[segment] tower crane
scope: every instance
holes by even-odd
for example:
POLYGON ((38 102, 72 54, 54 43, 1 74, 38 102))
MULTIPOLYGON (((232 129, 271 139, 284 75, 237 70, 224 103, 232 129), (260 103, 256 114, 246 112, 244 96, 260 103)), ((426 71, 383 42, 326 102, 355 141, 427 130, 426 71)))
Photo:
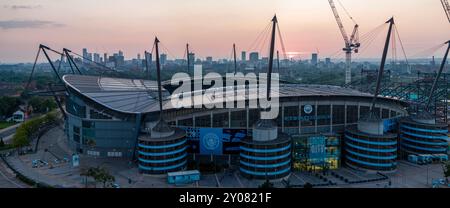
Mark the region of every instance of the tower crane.
POLYGON ((345 29, 341 19, 337 10, 335 4, 333 0, 328 0, 339 28, 342 35, 345 43, 345 47, 343 49, 346 55, 346 63, 345 80, 345 84, 347 84, 351 82, 351 55, 353 52, 358 53, 358 48, 359 48, 361 44, 359 42, 359 26, 353 19, 349 14, 351 20, 353 21, 355 25, 352 33, 350 37, 348 35, 345 29))
POLYGON ((450 5, 448 1, 449 0, 441 0, 442 5, 447 16, 449 23, 450 21, 450 5))

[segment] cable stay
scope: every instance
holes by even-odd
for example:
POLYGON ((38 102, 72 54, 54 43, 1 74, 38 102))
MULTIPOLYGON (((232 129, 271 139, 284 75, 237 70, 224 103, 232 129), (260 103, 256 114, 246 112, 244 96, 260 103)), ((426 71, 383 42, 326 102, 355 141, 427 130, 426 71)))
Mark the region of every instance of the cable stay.
POLYGON ((441 50, 441 49, 446 45, 441 43, 441 44, 436 45, 429 48, 421 51, 411 56, 411 57, 418 58, 422 58, 431 56, 437 53, 437 51, 441 50))

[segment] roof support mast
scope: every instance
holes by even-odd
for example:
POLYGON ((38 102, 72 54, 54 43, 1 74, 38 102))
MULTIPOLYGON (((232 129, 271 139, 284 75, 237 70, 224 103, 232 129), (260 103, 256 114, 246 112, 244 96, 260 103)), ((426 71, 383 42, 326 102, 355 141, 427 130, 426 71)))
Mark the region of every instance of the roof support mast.
POLYGON ((160 66, 159 49, 159 42, 160 42, 156 36, 154 41, 156 54, 156 65, 157 73, 158 91, 159 102, 160 112, 160 120, 164 119, 163 118, 163 114, 162 99, 161 79, 160 72, 160 66))
POLYGON ((190 55, 189 49, 189 45, 187 42, 186 46, 186 50, 187 62, 187 70, 188 74, 189 72, 190 68, 189 70, 190 64, 190 60, 189 53, 190 55))
POLYGON ((236 53, 236 48, 234 43, 233 45, 233 50, 234 64, 234 71, 235 75, 237 72, 237 68, 236 53))
POLYGON ((275 35, 277 23, 277 19, 276 15, 275 15, 272 20, 273 24, 272 29, 271 39, 269 55, 269 65, 267 77, 267 99, 270 100, 271 84, 271 75, 273 70, 273 66, 275 42, 275 35))
POLYGON ((395 24, 394 22, 394 18, 392 17, 391 19, 386 22, 387 23, 389 23, 389 28, 384 48, 381 62, 379 72, 378 70, 378 74, 376 88, 372 102, 372 105, 370 110, 373 112, 375 105, 380 89, 381 82, 385 66, 386 59, 389 47, 392 31, 393 25, 395 24))
POLYGON ((449 53, 450 47, 450 40, 445 43, 446 44, 448 45, 446 52, 444 56, 437 75, 435 79, 431 90, 429 95, 427 104, 425 110, 428 111, 431 103, 434 92, 436 89, 437 83, 441 75, 443 70, 446 63, 447 58, 449 53))

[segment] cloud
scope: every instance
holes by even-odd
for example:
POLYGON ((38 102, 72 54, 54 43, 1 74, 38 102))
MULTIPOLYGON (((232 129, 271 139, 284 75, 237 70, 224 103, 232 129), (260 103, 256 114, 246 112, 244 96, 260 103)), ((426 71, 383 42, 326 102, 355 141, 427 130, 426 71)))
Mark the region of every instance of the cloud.
POLYGON ((3 29, 10 29, 29 28, 50 28, 63 27, 66 25, 59 23, 50 21, 34 20, 8 20, 4 21, 0 21, 0 28, 3 29))
POLYGON ((22 9, 37 9, 43 7, 40 5, 4 5, 3 7, 7 9, 17 10, 22 9))

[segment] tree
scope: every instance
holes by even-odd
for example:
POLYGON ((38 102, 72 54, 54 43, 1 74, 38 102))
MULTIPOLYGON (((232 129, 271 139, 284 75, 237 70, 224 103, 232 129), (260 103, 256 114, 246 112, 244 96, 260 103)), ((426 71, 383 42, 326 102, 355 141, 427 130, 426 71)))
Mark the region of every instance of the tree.
POLYGON ((308 189, 313 188, 313 187, 311 183, 305 183, 304 186, 305 189, 308 189))
POLYGON ((448 177, 450 177, 450 162, 446 162, 443 166, 444 177, 446 178, 446 182, 448 183, 448 177))
POLYGON ((274 188, 274 184, 272 183, 267 179, 263 184, 259 186, 259 188, 266 189, 270 188, 274 188))
POLYGON ((106 185, 107 183, 111 183, 115 181, 115 177, 109 173, 109 171, 105 168, 100 168, 98 174, 98 181, 103 183, 103 188, 106 188, 106 185))
POLYGON ((109 172, 106 168, 102 167, 91 167, 87 169, 82 169, 80 176, 84 176, 85 178, 85 186, 87 186, 87 178, 89 177, 93 178, 96 183, 100 182, 103 184, 103 188, 106 188, 106 185, 115 181, 115 177, 109 173, 109 172))
POLYGON ((30 137, 31 137, 38 132, 40 128, 49 123, 56 121, 57 117, 56 113, 55 112, 51 112, 46 115, 42 117, 35 118, 28 120, 23 123, 17 128, 16 132, 13 137, 12 142, 13 146, 17 148, 23 147, 29 145, 30 141, 30 137))
POLYGON ((5 97, 0 97, 0 107, 1 105, 0 112, 0 116, 9 117, 15 112, 21 103, 19 98, 12 97, 8 97, 4 96, 5 97))
POLYGON ((0 139, 0 147, 4 147, 5 145, 3 138, 2 136, 0 139))
POLYGON ((34 110, 34 112, 39 113, 44 113, 52 110, 56 108, 57 106, 54 100, 50 98, 44 98, 35 96, 30 99, 28 103, 34 110))

